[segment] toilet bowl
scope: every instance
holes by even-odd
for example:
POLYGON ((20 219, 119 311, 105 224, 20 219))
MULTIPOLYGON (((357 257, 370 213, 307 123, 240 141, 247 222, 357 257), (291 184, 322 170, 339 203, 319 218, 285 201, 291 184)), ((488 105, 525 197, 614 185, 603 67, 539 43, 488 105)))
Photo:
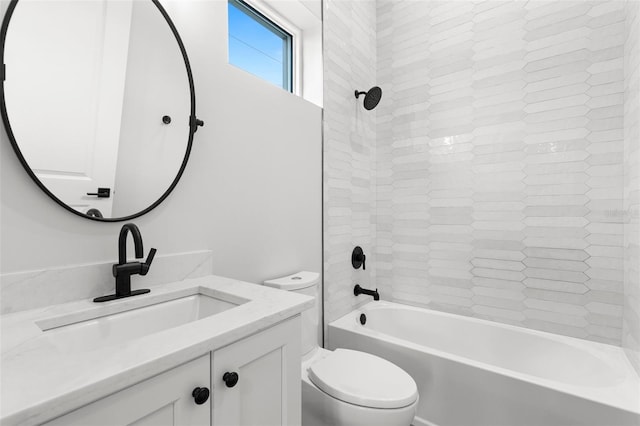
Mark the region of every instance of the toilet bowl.
POLYGON ((364 352, 341 349, 333 351, 319 348, 312 357, 302 363, 302 422, 304 426, 338 425, 371 426, 410 425, 415 415, 418 399, 416 384, 408 374, 392 363, 381 358, 364 352))
POLYGON ((321 348, 318 341, 320 323, 319 294, 319 273, 303 272, 263 282, 267 286, 301 293, 315 298, 315 306, 302 314, 302 357, 301 361, 302 389, 302 426, 346 425, 359 426, 409 426, 415 415, 418 399, 417 385, 409 374, 394 364, 377 356, 363 352, 345 349, 338 349, 331 351, 321 348))

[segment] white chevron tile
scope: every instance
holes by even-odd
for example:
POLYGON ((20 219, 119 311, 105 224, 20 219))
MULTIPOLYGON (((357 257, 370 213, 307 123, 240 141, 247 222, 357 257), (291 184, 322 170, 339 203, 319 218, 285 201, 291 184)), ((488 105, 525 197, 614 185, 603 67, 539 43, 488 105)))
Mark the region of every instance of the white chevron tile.
POLYGON ((624 258, 624 246, 637 247, 624 239, 624 222, 640 203, 640 177, 625 176, 628 167, 640 165, 640 146, 628 146, 629 135, 638 135, 638 128, 622 118, 640 115, 639 99, 630 95, 638 83, 627 83, 625 99, 625 72, 638 69, 638 55, 625 57, 625 52, 637 51, 638 30, 625 19, 634 1, 468 1, 440 2, 387 0, 350 2, 327 0, 325 7, 325 280, 328 320, 345 313, 358 302, 348 293, 353 279, 386 288, 394 300, 609 343, 623 343, 623 269, 640 271, 640 266, 624 258), (354 87, 381 85, 384 99, 374 111, 366 113, 351 99, 354 87), (349 262, 350 246, 361 243, 369 255, 366 274, 351 269, 349 262))

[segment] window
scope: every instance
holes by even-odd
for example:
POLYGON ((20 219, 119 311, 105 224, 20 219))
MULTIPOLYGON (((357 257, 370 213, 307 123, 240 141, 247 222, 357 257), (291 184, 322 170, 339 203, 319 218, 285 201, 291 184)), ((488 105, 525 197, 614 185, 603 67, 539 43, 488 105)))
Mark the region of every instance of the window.
POLYGON ((229 63, 262 78, 271 83, 283 88, 288 91, 293 92, 293 39, 292 35, 259 12, 241 0, 228 0, 229 30, 229 63))

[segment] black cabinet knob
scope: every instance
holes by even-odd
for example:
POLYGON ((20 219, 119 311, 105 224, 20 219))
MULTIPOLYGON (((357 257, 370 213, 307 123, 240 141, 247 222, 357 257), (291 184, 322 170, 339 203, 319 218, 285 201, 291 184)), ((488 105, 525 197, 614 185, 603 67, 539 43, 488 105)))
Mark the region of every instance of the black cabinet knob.
POLYGON ((225 382, 226 386, 230 388, 234 387, 237 383, 239 379, 238 373, 234 372, 225 372, 223 376, 223 381, 225 382))
POLYGON ((192 395, 194 397, 195 403, 199 405, 203 404, 208 400, 210 393, 209 389, 205 387, 199 388, 201 387, 198 387, 193 390, 192 395))

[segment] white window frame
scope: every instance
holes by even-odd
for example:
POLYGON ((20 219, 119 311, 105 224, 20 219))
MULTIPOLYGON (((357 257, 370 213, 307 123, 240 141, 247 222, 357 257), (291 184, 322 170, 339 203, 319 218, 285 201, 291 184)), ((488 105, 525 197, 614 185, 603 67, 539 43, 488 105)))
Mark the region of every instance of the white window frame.
POLYGON ((291 93, 298 96, 302 96, 302 43, 301 41, 302 33, 301 29, 275 11, 263 0, 241 0, 261 14, 275 25, 279 27, 291 35, 292 50, 291 55, 292 74, 291 93))

